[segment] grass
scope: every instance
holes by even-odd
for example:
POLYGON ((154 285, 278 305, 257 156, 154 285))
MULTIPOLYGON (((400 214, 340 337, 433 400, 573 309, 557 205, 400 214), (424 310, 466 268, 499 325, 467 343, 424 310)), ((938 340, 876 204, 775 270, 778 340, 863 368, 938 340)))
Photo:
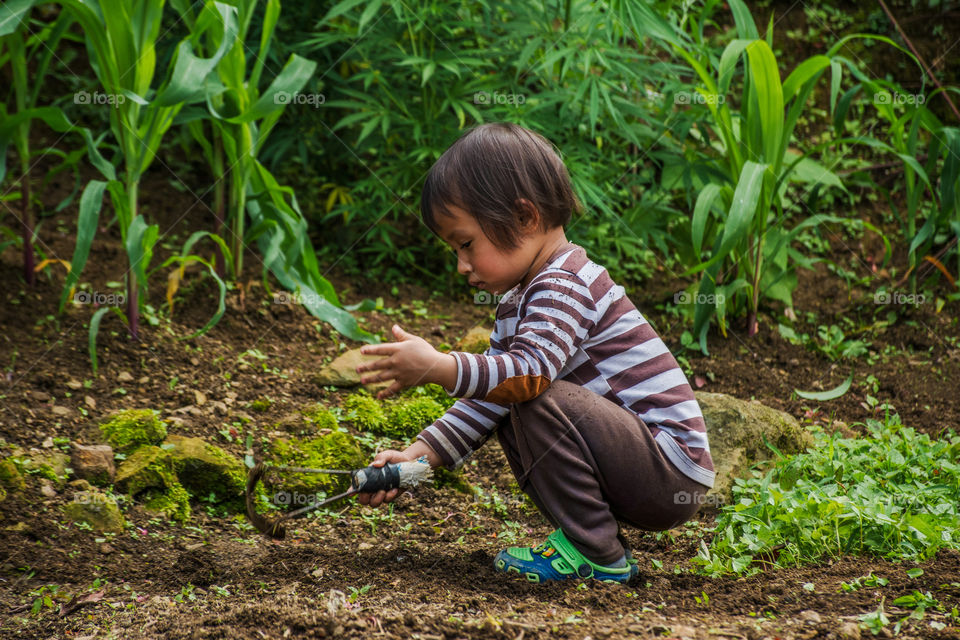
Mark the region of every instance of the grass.
POLYGON ((894 560, 922 561, 935 555, 939 548, 960 548, 960 508, 955 497, 960 493, 960 436, 951 431, 935 440, 901 424, 896 414, 866 422, 869 437, 849 438, 815 429, 815 446, 804 453, 780 458, 768 473, 735 481, 732 504, 724 506, 717 518, 714 537, 709 547, 703 541, 694 562, 707 575, 754 574, 762 569, 797 566, 846 555, 872 555, 894 560))

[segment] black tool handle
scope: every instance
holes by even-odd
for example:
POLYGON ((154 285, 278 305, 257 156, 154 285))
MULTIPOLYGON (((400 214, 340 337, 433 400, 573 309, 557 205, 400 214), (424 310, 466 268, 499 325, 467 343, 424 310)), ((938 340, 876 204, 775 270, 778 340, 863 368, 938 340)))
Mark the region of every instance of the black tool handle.
POLYGON ((371 465, 363 469, 352 471, 352 485, 358 492, 371 493, 383 490, 387 491, 400 487, 400 464, 388 463, 381 467, 375 467, 371 465))

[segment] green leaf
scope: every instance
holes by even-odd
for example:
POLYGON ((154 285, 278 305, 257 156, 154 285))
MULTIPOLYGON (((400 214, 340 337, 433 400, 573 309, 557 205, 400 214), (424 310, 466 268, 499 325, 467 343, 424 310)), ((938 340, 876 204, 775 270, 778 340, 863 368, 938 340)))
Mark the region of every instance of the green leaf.
POLYGON ((829 401, 843 396, 850 388, 853 378, 853 372, 845 381, 833 389, 821 392, 810 392, 794 389, 794 391, 799 397, 810 400, 821 401, 829 401))
POLYGON ((98 367, 96 348, 96 344, 97 336, 102 318, 106 313, 110 311, 110 307, 104 307, 97 310, 91 318, 88 334, 88 351, 91 363, 92 371, 93 375, 96 375, 98 367))
POLYGON ((62 313, 72 290, 76 285, 87 260, 93 240, 96 234, 104 192, 108 183, 91 179, 82 193, 79 205, 79 213, 77 221, 77 233, 70 271, 67 275, 62 292, 58 308, 58 313, 62 313))

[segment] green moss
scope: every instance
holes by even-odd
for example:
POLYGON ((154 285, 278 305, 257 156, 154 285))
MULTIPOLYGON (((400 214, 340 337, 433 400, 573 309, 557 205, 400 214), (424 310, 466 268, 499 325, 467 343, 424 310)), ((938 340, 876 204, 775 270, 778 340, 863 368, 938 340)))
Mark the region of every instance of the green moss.
POLYGON ((350 395, 344 400, 342 408, 346 419, 350 420, 359 430, 379 432, 386 422, 386 415, 377 400, 364 392, 359 392, 350 395))
POLYGON ((458 398, 449 395, 444 388, 440 385, 432 383, 413 387, 404 392, 402 397, 407 398, 412 398, 427 397, 432 399, 442 406, 445 410, 451 407, 458 399, 458 398))
POLYGON ((116 474, 116 487, 134 497, 143 496, 147 502, 146 508, 162 512, 170 518, 184 520, 190 516, 189 495, 179 481, 176 475, 173 455, 168 451, 156 446, 148 445, 139 448, 122 463, 116 474))
POLYGON ((121 533, 124 529, 126 524, 115 500, 99 492, 87 492, 83 494, 78 494, 74 501, 64 506, 63 510, 67 518, 75 522, 83 522, 89 524, 95 531, 121 533))
POLYGON ((431 397, 416 397, 398 401, 390 406, 388 417, 380 432, 385 435, 404 441, 414 438, 427 426, 443 415, 445 411, 444 407, 431 397))
POLYGON ((436 488, 449 487, 459 492, 467 494, 472 494, 473 490, 470 484, 464 476, 462 470, 451 471, 441 466, 433 469, 434 475, 434 481, 433 486, 436 488))
POLYGON ((49 480, 57 484, 63 483, 69 472, 70 459, 68 455, 58 451, 52 451, 33 455, 33 457, 24 459, 22 463, 23 470, 30 474, 36 475, 49 480))
POLYGON ((183 522, 189 519, 192 513, 189 501, 189 493, 178 483, 165 490, 151 489, 144 493, 144 508, 150 511, 158 513, 172 520, 183 522))
POLYGON ((173 467, 179 481, 194 497, 207 499, 212 493, 217 503, 225 503, 230 507, 238 510, 243 507, 246 474, 241 460, 220 448, 206 442, 199 438, 190 438, 179 436, 170 436, 165 443, 173 446, 170 451, 173 462, 173 467))
POLYGON ((262 412, 268 411, 274 402, 269 398, 263 397, 264 398, 259 398, 250 403, 250 408, 255 411, 262 412))
POLYGON ((159 443, 167 436, 166 424, 158 418, 159 411, 148 410, 127 410, 119 412, 113 415, 110 420, 100 425, 100 429, 108 443, 118 452, 127 452, 141 445, 151 445, 159 443))
POLYGON ((328 429, 334 432, 338 427, 338 421, 336 416, 327 408, 321 404, 317 403, 301 410, 301 412, 307 422, 313 425, 316 430, 328 429))
POLYGON ((12 491, 22 491, 25 487, 25 482, 17 467, 11 459, 3 459, 0 463, 0 487, 12 491))
MULTIPOLYGON (((367 460, 360 448, 350 435, 337 431, 325 435, 307 439, 291 439, 283 438, 273 441, 270 446, 269 462, 276 464, 317 468, 349 470, 366 466, 367 460)), ((325 491, 329 493, 346 489, 349 484, 349 475, 305 474, 279 472, 267 476, 266 481, 287 491, 306 493, 325 491)))

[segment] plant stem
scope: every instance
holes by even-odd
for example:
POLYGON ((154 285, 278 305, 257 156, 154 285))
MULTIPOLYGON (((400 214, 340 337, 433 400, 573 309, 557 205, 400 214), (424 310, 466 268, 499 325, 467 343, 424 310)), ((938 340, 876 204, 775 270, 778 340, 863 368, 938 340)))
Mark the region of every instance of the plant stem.
MULTIPOLYGON (((215 233, 223 237, 225 226, 224 214, 226 205, 225 200, 226 176, 224 170, 222 138, 220 131, 216 126, 211 125, 214 151, 213 156, 213 174, 217 181, 215 185, 215 200, 214 215, 216 220, 215 227, 215 233)), ((217 275, 222 279, 226 278, 227 262, 227 257, 218 246, 219 259, 216 265, 217 275)))
POLYGON ((35 259, 32 245, 34 228, 32 215, 30 175, 29 166, 23 170, 21 181, 22 186, 21 218, 23 242, 23 265, 26 284, 31 287, 35 285, 35 259))
MULTIPOLYGON (((127 308, 128 330, 132 339, 139 342, 139 319, 138 296, 138 284, 132 263, 127 275, 127 308)), ((134 181, 129 181, 127 187, 129 214, 129 220, 132 222, 136 217, 137 213, 137 200, 138 182, 134 181)))

